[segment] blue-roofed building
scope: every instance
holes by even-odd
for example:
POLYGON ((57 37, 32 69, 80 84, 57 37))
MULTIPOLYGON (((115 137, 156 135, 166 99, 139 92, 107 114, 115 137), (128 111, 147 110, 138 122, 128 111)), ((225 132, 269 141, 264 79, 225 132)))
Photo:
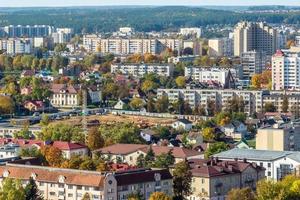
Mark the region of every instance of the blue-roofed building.
POLYGON ((271 151, 267 150, 245 149, 238 149, 236 148, 216 154, 212 157, 216 157, 221 160, 241 160, 249 162, 258 164, 266 169, 265 174, 268 179, 279 180, 288 174, 295 173, 299 173, 300 161, 300 152, 288 151, 271 151))

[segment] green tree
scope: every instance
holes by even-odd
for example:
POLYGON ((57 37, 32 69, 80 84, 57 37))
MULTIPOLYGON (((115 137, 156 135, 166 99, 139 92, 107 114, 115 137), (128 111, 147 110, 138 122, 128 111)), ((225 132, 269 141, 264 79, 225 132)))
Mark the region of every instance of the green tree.
POLYGON ((22 186, 20 181, 18 180, 14 180, 10 178, 5 178, 3 182, 2 186, 0 190, 0 200, 22 200, 26 199, 24 188, 22 186))
POLYGON ((154 97, 149 97, 147 103, 147 112, 155 112, 155 102, 153 98, 154 97))
POLYGON ((173 172, 173 182, 174 194, 177 199, 184 199, 191 194, 191 188, 192 176, 189 165, 187 161, 183 161, 176 164, 174 169, 173 172))
POLYGON ((47 126, 49 124, 50 120, 48 115, 44 114, 42 114, 41 121, 40 122, 41 126, 47 126))
POLYGON ((276 112, 276 108, 273 103, 269 102, 266 102, 264 106, 264 111, 267 112, 276 112))
POLYGON ((156 157, 155 161, 153 165, 155 166, 153 167, 162 168, 168 168, 169 166, 174 164, 175 163, 175 159, 173 155, 171 150, 167 153, 163 153, 157 156, 156 157))
POLYGON ((97 127, 94 127, 90 129, 88 135, 87 141, 87 145, 91 151, 101 148, 104 146, 104 140, 97 127))
POLYGON ((41 200, 43 199, 34 180, 32 179, 34 178, 30 178, 28 183, 25 188, 25 192, 26 200, 41 200))
POLYGON ((131 100, 130 104, 131 108, 135 110, 137 110, 143 108, 144 104, 144 101, 140 98, 135 97, 131 100))
POLYGON ((167 96, 162 96, 161 98, 157 99, 156 103, 155 104, 156 111, 159 113, 164 113, 168 111, 169 101, 167 96))
POLYGON ((150 80, 145 80, 142 84, 142 85, 141 89, 145 92, 147 93, 149 91, 157 88, 157 84, 154 82, 150 80))
POLYGON ((151 146, 150 147, 147 152, 145 156, 145 163, 147 166, 151 166, 155 160, 155 155, 153 150, 151 146))
POLYGON ((255 195, 255 193, 250 189, 252 188, 247 187, 246 188, 238 189, 234 189, 230 190, 226 198, 226 200, 256 200, 255 195))
POLYGON ((137 165, 136 163, 137 167, 142 168, 146 167, 145 159, 144 154, 140 154, 137 158, 137 163, 136 161, 137 165))
POLYGON ((205 158, 208 158, 213 155, 221 152, 224 151, 228 150, 229 148, 227 144, 223 142, 218 142, 211 144, 205 152, 205 158))

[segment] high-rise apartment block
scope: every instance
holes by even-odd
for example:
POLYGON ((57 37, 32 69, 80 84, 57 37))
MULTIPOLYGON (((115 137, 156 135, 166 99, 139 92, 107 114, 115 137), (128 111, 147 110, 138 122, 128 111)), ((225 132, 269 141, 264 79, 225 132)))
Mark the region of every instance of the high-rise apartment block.
POLYGON ((51 35, 54 29, 52 26, 44 25, 36 25, 32 26, 26 25, 28 26, 19 25, 15 26, 11 25, 9 26, 5 26, 3 29, 5 33, 6 36, 11 38, 18 37, 43 37, 51 35))
POLYGON ((241 22, 236 25, 236 26, 234 30, 234 55, 236 56, 240 56, 243 54, 242 53, 255 50, 256 51, 262 51, 266 53, 267 55, 271 55, 277 50, 278 46, 278 34, 277 30, 273 28, 262 22, 257 23, 251 22, 241 22))
POLYGON ((221 56, 227 56, 229 57, 233 55, 233 39, 229 38, 218 38, 216 39, 211 39, 208 41, 209 51, 209 55, 212 56, 216 57, 221 56))
POLYGON ((279 50, 273 55, 272 60, 272 83, 273 89, 277 90, 288 89, 300 89, 300 71, 299 73, 300 67, 300 53, 286 52, 284 52, 279 50))
POLYGON ((263 69, 264 71, 266 67, 266 56, 265 52, 259 51, 248 51, 250 52, 245 52, 241 54, 241 55, 242 75, 243 79, 249 79, 255 74, 257 74, 262 73, 263 69))

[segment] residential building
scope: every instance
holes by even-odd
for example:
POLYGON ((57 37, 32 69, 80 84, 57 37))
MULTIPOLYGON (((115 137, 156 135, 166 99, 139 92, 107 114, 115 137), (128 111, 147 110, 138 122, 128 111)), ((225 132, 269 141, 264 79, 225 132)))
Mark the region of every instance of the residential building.
MULTIPOLYGON (((67 107, 71 108, 80 106, 79 100, 80 90, 81 90, 80 85, 57 84, 56 84, 52 84, 51 88, 52 94, 50 98, 50 102, 52 106, 57 107, 67 107)), ((101 96, 101 92, 96 86, 92 86, 87 88, 87 93, 89 97, 91 103, 98 103, 102 100, 101 96)))
POLYGON ((272 57, 272 88, 276 90, 289 89, 293 90, 294 89, 300 89, 300 78, 299 74, 300 64, 300 53, 285 52, 278 50, 272 57))
POLYGON ((125 200, 129 194, 140 192, 146 200, 148 199, 153 192, 160 191, 172 196, 173 188, 172 176, 168 170, 141 169, 115 172, 102 172, 78 170, 56 168, 39 166, 16 164, 11 163, 0 167, 0 179, 1 185, 5 178, 9 178, 21 180, 22 185, 25 187, 31 177, 35 181, 39 191, 41 191, 43 198, 50 200, 58 200, 62 199, 69 200, 81 200, 87 192, 93 200, 125 200))
POLYGON ((36 25, 32 26, 26 25, 27 26, 19 25, 16 26, 12 25, 8 25, 10 26, 5 26, 4 29, 5 35, 10 38, 25 37, 43 37, 51 35, 54 29, 52 26, 44 25, 36 25))
POLYGON ((241 55, 242 76, 243 79, 251 79, 251 77, 255 74, 259 74, 263 72, 266 68, 266 56, 265 52, 249 51, 247 52, 243 52, 241 55))
POLYGON ((58 28, 57 27, 56 32, 52 33, 52 36, 54 44, 61 43, 65 43, 70 42, 71 39, 74 31, 72 30, 74 29, 68 28, 58 28))
POLYGON ((13 55, 18 54, 29 54, 33 52, 33 47, 32 49, 33 44, 32 39, 25 38, 19 39, 15 39, 11 38, 7 40, 6 45, 6 53, 9 54, 13 55))
MULTIPOLYGON (((0 128, 0 137, 4 138, 5 137, 10 137, 10 138, 14 136, 14 133, 16 133, 22 130, 23 128, 24 130, 24 126, 15 126, 8 124, 10 125, 1 125, 0 128)), ((41 127, 37 126, 30 126, 29 125, 28 130, 31 134, 36 136, 37 135, 41 132, 41 127)))
POLYGON ((300 127, 299 125, 289 124, 283 124, 277 127, 264 127, 260 128, 257 130, 256 139, 256 149, 260 150, 264 150, 285 151, 300 151, 300 127))
POLYGON ((131 75, 135 77, 142 77, 146 74, 150 74, 151 73, 156 74, 160 76, 163 76, 168 77, 173 75, 174 67, 174 65, 172 64, 112 64, 111 67, 111 73, 116 73, 114 74, 120 73, 124 75, 131 75))
POLYGON ((44 111, 45 107, 45 106, 43 101, 27 100, 29 101, 25 101, 23 105, 24 107, 25 108, 30 111, 33 112, 35 112, 44 111))
POLYGON ((234 139, 240 140, 244 138, 248 132, 247 130, 247 126, 243 123, 238 121, 234 121, 221 127, 221 129, 227 137, 234 139))
POLYGON ((269 26, 265 23, 261 22, 248 22, 244 21, 237 24, 234 30, 234 56, 240 56, 245 52, 251 51, 264 52, 268 55, 273 55, 278 48, 278 35, 277 30, 269 26))
POLYGON ((209 48, 208 52, 209 56, 215 57, 219 57, 224 56, 229 57, 233 56, 233 39, 229 38, 218 38, 214 39, 209 39, 208 42, 208 48, 209 48))
POLYGON ((160 146, 153 145, 131 144, 115 144, 110 146, 109 146, 93 151, 93 155, 99 154, 109 159, 114 162, 121 162, 126 163, 130 165, 134 165, 134 167, 137 163, 137 158, 142 154, 145 156, 151 147, 156 157, 162 154, 163 153, 167 153, 171 151, 173 155, 175 158, 175 163, 177 163, 185 160, 186 159, 199 158, 203 158, 203 154, 200 152, 180 147, 176 147, 160 146))
POLYGON ((20 146, 15 144, 5 144, 0 146, 0 162, 4 159, 17 159, 19 156, 20 146))
POLYGON ((192 36, 194 35, 198 38, 202 37, 201 36, 201 28, 193 27, 191 28, 180 28, 180 34, 186 36, 192 36))
POLYGON ((200 57, 196 55, 195 56, 191 55, 186 55, 188 56, 182 56, 172 57, 168 58, 168 63, 171 63, 176 64, 180 62, 193 62, 196 58, 200 57))
POLYGON ((4 144, 17 145, 22 149, 28 149, 35 148, 39 149, 46 146, 52 146, 61 150, 62 154, 64 158, 69 159, 73 156, 76 155, 83 156, 87 156, 88 154, 88 148, 84 145, 79 143, 75 143, 62 141, 46 141, 46 142, 39 140, 33 140, 19 139, 1 138, 0 140, 0 144, 4 144))
POLYGON ((299 156, 299 152, 285 151, 258 150, 254 149, 239 149, 235 148, 230 150, 226 151, 213 155, 213 157, 226 161, 235 161, 239 160, 244 161, 244 160, 251 163, 256 163, 257 165, 265 168, 265 175, 267 179, 272 180, 278 180, 282 179, 285 175, 290 174, 296 173, 299 169, 300 163, 299 156))
POLYGON ((212 82, 218 85, 223 88, 234 88, 235 86, 235 80, 230 70, 230 69, 209 68, 198 67, 195 67, 189 66, 191 67, 185 67, 185 77, 190 78, 195 81, 203 83, 208 83, 212 82))
POLYGON ((192 122, 186 119, 179 119, 173 123, 172 126, 175 129, 179 129, 179 130, 181 129, 187 131, 191 130, 193 126, 192 122))
POLYGON ((245 161, 222 161, 216 158, 213 158, 209 160, 197 159, 192 159, 188 161, 189 165, 191 169, 192 177, 191 187, 192 193, 187 199, 194 200, 225 200, 228 193, 231 189, 249 187, 255 190, 257 182, 265 177, 265 169, 254 163, 250 163, 245 161))

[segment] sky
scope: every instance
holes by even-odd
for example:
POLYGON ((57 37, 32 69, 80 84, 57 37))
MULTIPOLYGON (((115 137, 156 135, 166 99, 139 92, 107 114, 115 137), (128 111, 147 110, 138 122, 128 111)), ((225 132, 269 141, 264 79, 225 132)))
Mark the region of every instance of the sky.
POLYGON ((212 5, 226 5, 230 6, 235 5, 287 5, 300 6, 300 0, 241 0, 185 0, 0 0, 0 7, 25 7, 60 6, 88 6, 97 5, 101 6, 110 5, 186 5, 191 6, 212 5))

